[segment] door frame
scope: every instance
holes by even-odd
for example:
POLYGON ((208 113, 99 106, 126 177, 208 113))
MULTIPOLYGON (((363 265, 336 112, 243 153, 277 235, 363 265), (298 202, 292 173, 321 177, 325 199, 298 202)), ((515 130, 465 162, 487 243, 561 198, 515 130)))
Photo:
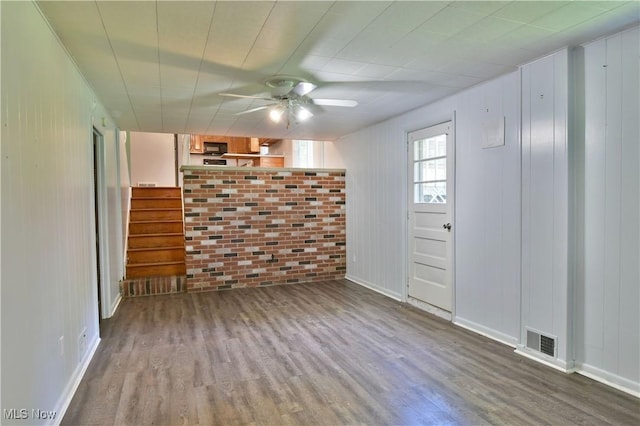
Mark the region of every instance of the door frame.
POLYGON ((95 244, 97 251, 95 258, 97 263, 96 266, 96 281, 95 285, 96 291, 96 296, 95 301, 100 307, 98 311, 98 321, 109 317, 110 293, 109 261, 108 228, 107 189, 105 175, 106 164, 105 159, 105 150, 104 135, 94 126, 92 126, 91 138, 93 159, 92 159, 96 181, 92 190, 94 197, 94 223, 97 230, 97 236, 98 240, 95 244))
POLYGON ((404 274, 402 296, 402 301, 410 304, 453 322, 456 315, 456 249, 456 219, 455 198, 457 193, 455 184, 456 170, 456 113, 454 110, 451 116, 419 127, 415 129, 404 132, 404 182, 403 197, 404 195, 405 226, 403 250, 404 254, 404 274), (451 242, 449 250, 451 269, 451 302, 452 304, 450 313, 437 307, 418 301, 415 303, 410 299, 408 294, 410 271, 410 254, 409 250, 410 238, 410 217, 409 204, 412 194, 409 190, 413 183, 408 181, 410 174, 408 170, 409 150, 411 147, 409 141, 409 134, 419 130, 436 126, 447 122, 451 122, 451 153, 454 170, 452 174, 450 183, 454 191, 454 196, 451 200, 451 221, 453 225, 451 232, 451 242))

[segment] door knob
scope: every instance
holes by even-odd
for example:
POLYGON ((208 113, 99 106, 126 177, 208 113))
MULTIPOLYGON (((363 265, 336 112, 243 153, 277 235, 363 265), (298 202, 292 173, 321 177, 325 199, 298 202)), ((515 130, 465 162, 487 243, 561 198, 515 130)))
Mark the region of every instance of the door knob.
POLYGON ((447 224, 443 224, 443 228, 450 232, 451 231, 451 227, 452 227, 451 223, 445 223, 447 224))

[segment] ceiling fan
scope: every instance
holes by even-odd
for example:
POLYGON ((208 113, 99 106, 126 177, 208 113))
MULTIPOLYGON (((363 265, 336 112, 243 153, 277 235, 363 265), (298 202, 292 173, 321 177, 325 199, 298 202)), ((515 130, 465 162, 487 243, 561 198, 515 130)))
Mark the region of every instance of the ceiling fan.
POLYGON ((228 93, 220 93, 219 96, 262 100, 272 102, 268 104, 236 113, 235 115, 242 115, 268 109, 270 119, 275 122, 280 122, 284 117, 289 128, 291 121, 298 122, 304 121, 313 116, 309 106, 326 106, 353 107, 357 106, 358 102, 354 100, 311 98, 307 95, 318 86, 300 78, 289 76, 275 76, 265 80, 265 85, 270 88, 271 97, 253 96, 228 93))

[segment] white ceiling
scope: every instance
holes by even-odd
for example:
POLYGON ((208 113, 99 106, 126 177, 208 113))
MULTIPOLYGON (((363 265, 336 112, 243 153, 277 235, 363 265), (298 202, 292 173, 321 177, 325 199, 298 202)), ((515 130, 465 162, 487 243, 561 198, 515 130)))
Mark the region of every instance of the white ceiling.
POLYGON ((330 140, 426 104, 487 79, 515 70, 520 64, 563 47, 579 44, 640 22, 640 1, 395 1, 321 2, 303 1, 216 1, 41 1, 40 8, 107 109, 122 130, 175 133, 190 133, 330 140), (217 93, 228 92, 249 95, 269 95, 264 81, 272 75, 291 74, 319 85, 309 97, 355 99, 360 104, 354 108, 325 107, 310 120, 290 127, 268 121, 265 110, 238 116, 233 114, 266 104, 262 101, 221 97, 217 93))

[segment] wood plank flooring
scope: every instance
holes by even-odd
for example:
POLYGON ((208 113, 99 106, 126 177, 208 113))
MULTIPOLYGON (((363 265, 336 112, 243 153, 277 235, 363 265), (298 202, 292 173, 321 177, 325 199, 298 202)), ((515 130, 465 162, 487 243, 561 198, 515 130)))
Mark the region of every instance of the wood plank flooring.
POLYGON ((66 425, 212 424, 291 425, 419 425, 549 424, 640 425, 640 400, 576 374, 566 375, 514 354, 512 349, 347 281, 329 282, 125 299, 114 317, 103 322, 103 339, 61 424, 66 425))

